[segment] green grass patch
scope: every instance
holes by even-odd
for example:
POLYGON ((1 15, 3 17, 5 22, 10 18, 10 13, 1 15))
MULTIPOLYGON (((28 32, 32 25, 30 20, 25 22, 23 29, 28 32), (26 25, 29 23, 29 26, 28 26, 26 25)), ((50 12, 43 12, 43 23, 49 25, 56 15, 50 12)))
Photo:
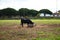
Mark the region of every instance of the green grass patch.
POLYGON ((60 20, 58 19, 59 20, 54 19, 56 20, 53 19, 48 20, 50 19, 47 20, 45 19, 46 20, 35 19, 36 20, 32 19, 33 22, 41 24, 60 24, 60 20))
MULTIPOLYGON (((59 20, 54 19, 56 20, 53 19, 49 20, 44 19, 46 20, 34 19, 30 19, 37 24, 37 23, 42 24, 60 24, 60 20, 58 19, 59 20)), ((14 24, 20 24, 20 20, 0 20, 0 25, 6 25, 11 24, 9 25, 14 24)))
POLYGON ((20 24, 20 20, 0 20, 0 26, 6 25, 10 26, 11 25, 20 24))

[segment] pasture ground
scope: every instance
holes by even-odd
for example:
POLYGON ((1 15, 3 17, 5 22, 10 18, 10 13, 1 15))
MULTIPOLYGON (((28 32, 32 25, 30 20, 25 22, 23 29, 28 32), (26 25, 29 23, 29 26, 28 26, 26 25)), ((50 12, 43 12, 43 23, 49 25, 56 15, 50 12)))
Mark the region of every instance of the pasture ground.
POLYGON ((32 28, 27 28, 26 23, 23 28, 22 26, 21 28, 20 21, 21 20, 0 20, 0 40, 60 40, 60 20, 54 20, 56 19, 52 20, 54 19, 48 20, 44 19, 46 20, 34 19, 32 19, 33 23, 34 21, 35 23, 37 25, 32 28))

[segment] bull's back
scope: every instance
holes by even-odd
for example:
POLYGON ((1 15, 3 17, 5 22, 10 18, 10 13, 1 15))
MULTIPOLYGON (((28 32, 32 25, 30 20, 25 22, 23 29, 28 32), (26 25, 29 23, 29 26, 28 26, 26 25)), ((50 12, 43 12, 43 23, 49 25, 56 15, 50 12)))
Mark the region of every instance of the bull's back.
POLYGON ((22 24, 23 23, 32 24, 34 23, 29 19, 21 19, 22 24))

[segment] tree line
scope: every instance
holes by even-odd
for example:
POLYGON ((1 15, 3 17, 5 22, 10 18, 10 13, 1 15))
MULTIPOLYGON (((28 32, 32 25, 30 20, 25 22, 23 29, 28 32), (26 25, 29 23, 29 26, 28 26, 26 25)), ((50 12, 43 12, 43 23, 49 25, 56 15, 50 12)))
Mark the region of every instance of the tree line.
POLYGON ((4 17, 10 18, 16 16, 14 17, 18 16, 21 17, 22 16, 35 17, 38 15, 40 15, 40 13, 44 13, 44 17, 46 13, 47 14, 51 14, 49 15, 54 14, 48 9, 42 9, 38 11, 33 9, 23 8, 19 9, 18 11, 13 8, 3 8, 5 9, 0 9, 0 18, 6 18, 4 17))

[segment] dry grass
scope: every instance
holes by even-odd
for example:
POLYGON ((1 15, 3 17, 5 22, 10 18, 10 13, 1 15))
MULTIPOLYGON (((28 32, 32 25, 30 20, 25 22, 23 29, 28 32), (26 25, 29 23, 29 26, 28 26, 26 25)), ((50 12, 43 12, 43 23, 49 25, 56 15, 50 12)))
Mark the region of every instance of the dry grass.
MULTIPOLYGON (((7 27, 9 26, 1 27, 0 28, 0 40, 34 40, 36 38, 53 38, 58 35, 60 35, 60 29, 57 28, 60 28, 60 27, 53 25, 49 25, 51 26, 47 25, 39 24, 41 25, 36 25, 36 26, 32 28, 27 28, 25 25, 22 29, 22 27, 18 25, 11 26, 7 27), (57 29, 57 30, 56 31, 56 29, 57 29)), ((59 26, 60 26, 60 25, 59 24, 59 26)))

